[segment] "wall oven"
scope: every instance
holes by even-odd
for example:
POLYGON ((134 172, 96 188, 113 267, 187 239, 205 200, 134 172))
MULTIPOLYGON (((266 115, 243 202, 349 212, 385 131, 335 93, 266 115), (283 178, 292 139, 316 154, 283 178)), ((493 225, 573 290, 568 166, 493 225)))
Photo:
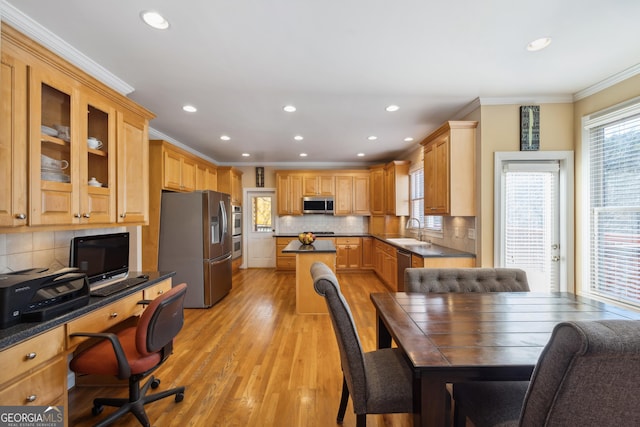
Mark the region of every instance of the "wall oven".
POLYGON ((242 235, 232 236, 232 259, 236 259, 242 256, 242 235))
POLYGON ((232 219, 231 223, 232 225, 232 236, 237 236, 242 234, 242 210, 241 206, 236 205, 232 205, 232 215, 231 213, 232 219))

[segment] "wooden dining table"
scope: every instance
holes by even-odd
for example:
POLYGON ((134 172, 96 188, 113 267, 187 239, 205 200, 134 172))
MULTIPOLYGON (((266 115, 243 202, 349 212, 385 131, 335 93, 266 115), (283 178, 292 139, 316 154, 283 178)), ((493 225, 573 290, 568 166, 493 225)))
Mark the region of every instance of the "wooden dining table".
POLYGON ((502 292, 496 293, 374 293, 370 296, 377 313, 377 348, 391 347, 392 339, 407 357, 414 370, 414 426, 446 426, 450 420, 448 384, 479 380, 529 380, 535 365, 556 324, 564 321, 614 319, 640 319, 640 313, 569 293, 502 292))

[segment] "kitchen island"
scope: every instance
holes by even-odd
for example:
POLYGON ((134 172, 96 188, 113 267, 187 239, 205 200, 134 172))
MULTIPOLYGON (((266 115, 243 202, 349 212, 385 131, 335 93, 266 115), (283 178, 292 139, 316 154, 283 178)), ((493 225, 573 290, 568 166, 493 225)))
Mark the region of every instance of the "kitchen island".
POLYGON ((296 310, 298 314, 325 314, 328 312, 324 298, 316 293, 313 286, 313 281, 310 272, 311 265, 315 262, 324 262, 335 274, 336 254, 336 248, 333 240, 316 240, 312 245, 303 245, 297 239, 292 241, 281 251, 284 253, 295 253, 296 257, 296 310))

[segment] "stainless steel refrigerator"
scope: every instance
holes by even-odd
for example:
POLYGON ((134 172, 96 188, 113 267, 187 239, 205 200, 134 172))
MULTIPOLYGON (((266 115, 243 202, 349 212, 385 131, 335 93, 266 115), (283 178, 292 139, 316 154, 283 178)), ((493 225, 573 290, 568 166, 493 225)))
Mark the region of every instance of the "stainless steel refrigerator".
POLYGON ((188 286, 185 302, 185 308, 205 308, 210 307, 227 295, 232 287, 232 253, 231 212, 230 195, 212 191, 197 191, 189 193, 174 193, 166 192, 162 194, 158 267, 162 271, 175 271, 174 284, 186 282, 188 286))

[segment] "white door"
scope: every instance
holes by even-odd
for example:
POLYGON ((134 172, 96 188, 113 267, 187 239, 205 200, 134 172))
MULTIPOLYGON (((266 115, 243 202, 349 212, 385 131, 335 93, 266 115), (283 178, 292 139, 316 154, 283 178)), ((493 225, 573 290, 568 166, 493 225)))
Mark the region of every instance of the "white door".
POLYGON ((500 267, 519 268, 525 270, 532 291, 558 291, 567 289, 567 264, 573 253, 572 249, 568 251, 568 227, 573 222, 566 220, 567 200, 565 179, 566 171, 561 171, 565 163, 557 159, 535 159, 530 157, 520 159, 503 159, 500 163, 496 162, 499 190, 495 193, 500 195, 497 204, 496 238, 497 254, 495 264, 500 267))
POLYGON ((247 202, 245 212, 247 219, 247 241, 246 239, 247 268, 273 268, 276 264, 274 231, 275 227, 275 214, 276 206, 275 191, 271 190, 252 190, 247 192, 247 202))

